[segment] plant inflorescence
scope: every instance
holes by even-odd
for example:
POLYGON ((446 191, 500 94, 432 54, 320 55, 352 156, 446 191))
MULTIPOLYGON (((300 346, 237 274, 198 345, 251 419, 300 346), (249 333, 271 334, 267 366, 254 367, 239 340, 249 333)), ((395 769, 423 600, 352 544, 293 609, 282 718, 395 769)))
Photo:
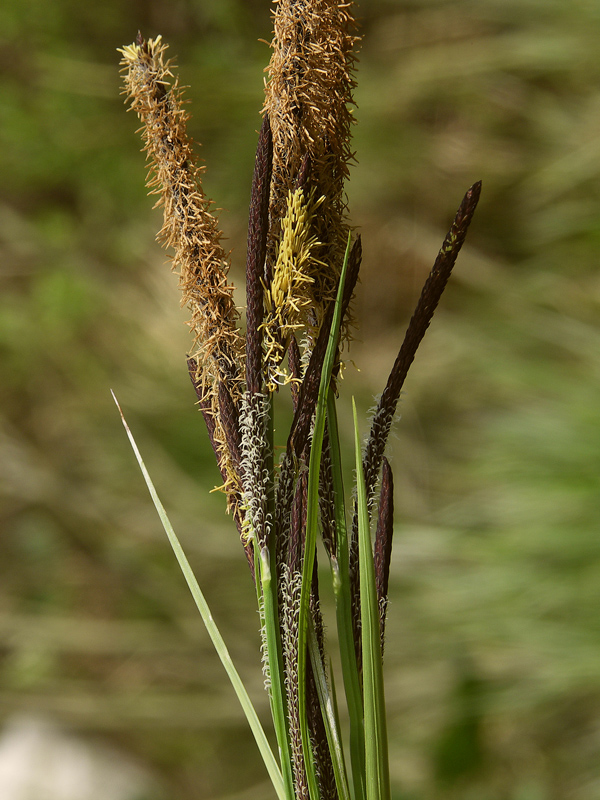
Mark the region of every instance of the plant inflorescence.
MULTIPOLYGON (((190 309, 194 346, 186 361, 223 480, 223 486, 255 583, 262 628, 264 670, 279 753, 275 758, 217 632, 208 627, 244 706, 277 793, 282 800, 387 800, 390 795, 382 663, 393 524, 393 476, 384 452, 404 380, 456 261, 479 197, 480 182, 469 188, 435 261, 374 414, 364 449, 360 441, 355 414, 356 480, 349 509, 346 505, 336 411, 337 382, 353 324, 351 305, 362 257, 360 235, 352 239, 343 187, 353 155, 350 145, 353 75, 357 37, 351 4, 328 0, 278 0, 274 14, 274 35, 251 193, 247 248, 245 332, 241 327, 228 277, 229 257, 222 245, 218 221, 202 189, 201 174, 186 128, 181 92, 161 38, 146 41, 141 37, 121 51, 126 93, 140 119, 150 167, 149 185, 165 211, 160 239, 173 250, 185 305, 190 309), (328 558, 335 601, 344 701, 349 720, 349 740, 346 748, 327 652, 320 606, 316 546, 319 535, 328 558), (276 464, 274 433, 274 393, 289 390, 294 416, 281 457, 276 464)), ((214 626, 167 519, 165 524, 203 616, 214 626)))

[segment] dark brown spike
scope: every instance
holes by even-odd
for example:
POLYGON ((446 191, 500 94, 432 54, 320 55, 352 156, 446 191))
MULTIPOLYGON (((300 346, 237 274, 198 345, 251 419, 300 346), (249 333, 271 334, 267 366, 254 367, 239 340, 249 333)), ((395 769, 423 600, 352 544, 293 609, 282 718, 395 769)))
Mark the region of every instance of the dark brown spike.
POLYGON ((334 304, 330 303, 327 310, 313 350, 310 359, 301 388, 298 404, 288 439, 288 452, 293 453, 299 458, 308 440, 309 432, 317 401, 322 368, 329 337, 329 333, 333 319, 334 304))
POLYGON ((247 388, 251 396, 262 390, 262 337, 260 326, 263 320, 264 269, 269 222, 269 205, 271 174, 273 153, 272 138, 269 117, 265 114, 259 136, 252 186, 249 219, 246 272, 247 305, 246 364, 246 378, 247 388))
MULTIPOLYGON (((227 481, 228 477, 225 470, 221 466, 221 461, 218 444, 215 438, 215 421, 211 402, 209 396, 197 374, 197 363, 195 359, 187 358, 188 371, 198 399, 198 405, 201 411, 206 425, 209 438, 223 481, 227 481)), ((252 544, 246 541, 243 532, 243 514, 241 510, 241 498, 238 492, 234 490, 229 497, 230 507, 241 539, 243 544, 253 580, 255 576, 252 544)))
POLYGON ((337 552, 336 541, 335 510, 335 499, 334 495, 330 440, 327 427, 326 426, 323 441, 320 477, 319 501, 322 538, 324 546, 329 557, 337 552))
MULTIPOLYGON (((374 415, 363 460, 367 498, 370 512, 372 507, 374 492, 390 430, 403 384, 418 347, 428 327, 466 237, 467 231, 480 197, 482 183, 478 181, 468 190, 463 199, 426 282, 410 322, 403 342, 374 415)), ((355 641, 358 661, 360 665, 360 620, 357 612, 360 607, 358 572, 358 520, 355 506, 350 541, 350 575, 355 641)))
POLYGON ((298 405, 300 392, 299 387, 301 376, 301 357, 298 344, 294 336, 292 336, 288 347, 288 360, 290 373, 293 379, 290 385, 294 413, 296 412, 298 405))
POLYGON ((342 324, 343 324, 357 281, 362 259, 362 242, 360 234, 356 238, 352 246, 349 257, 342 302, 342 324))
POLYGON ((203 384, 197 373, 197 369, 198 365, 196 360, 188 357, 187 361, 188 371, 198 399, 198 404, 203 415, 205 421, 210 442, 218 462, 219 458, 217 444, 214 437, 215 433, 215 425, 209 393, 203 384))
POLYGON ((374 415, 363 462, 368 503, 372 504, 373 494, 386 444, 400 394, 403 384, 418 347, 428 327, 448 280, 466 236, 468 228, 479 200, 481 189, 481 181, 477 181, 466 193, 422 291, 416 308, 411 319, 403 342, 374 415))
POLYGON ((308 800, 309 795, 304 764, 299 708, 298 651, 299 608, 301 589, 301 572, 291 573, 286 564, 279 571, 281 592, 280 603, 280 622, 282 637, 282 651, 285 673, 285 683, 292 768, 294 777, 295 795, 296 800, 308 800))
POLYGON ((239 415, 231 396, 226 381, 220 379, 218 387, 219 407, 219 416, 222 427, 225 434, 227 445, 234 468, 239 474, 239 469, 241 453, 240 449, 241 443, 239 425, 239 415))
POLYGON ((308 182, 310 177, 311 161, 310 154, 306 153, 303 159, 294 185, 294 189, 305 188, 308 182))
MULTIPOLYGON (((362 669, 362 645, 361 624, 360 591, 359 551, 357 531, 355 531, 353 526, 352 534, 349 543, 349 575, 351 599, 352 622, 354 645, 359 673, 362 669)), ((355 512, 353 523, 357 520, 355 512)))
POLYGON ((300 476, 296 486, 291 514, 291 520, 289 536, 287 544, 287 561, 291 574, 293 574, 301 569, 302 555, 304 547, 304 539, 306 524, 306 506, 308 475, 305 470, 300 476))
POLYGON ((382 467, 381 490, 380 494, 377 525, 375 537, 374 558, 376 585, 380 614, 380 629, 382 652, 384 640, 386 612, 388 596, 389 573, 392 549, 393 529, 393 511, 394 507, 393 490, 393 475, 389 462, 384 455, 382 467))
POLYGON ((297 462, 290 454, 286 452, 280 462, 279 478, 277 483, 275 497, 275 507, 277 511, 273 520, 273 527, 278 564, 286 558, 290 548, 290 532, 292 524, 291 518, 297 482, 297 462))

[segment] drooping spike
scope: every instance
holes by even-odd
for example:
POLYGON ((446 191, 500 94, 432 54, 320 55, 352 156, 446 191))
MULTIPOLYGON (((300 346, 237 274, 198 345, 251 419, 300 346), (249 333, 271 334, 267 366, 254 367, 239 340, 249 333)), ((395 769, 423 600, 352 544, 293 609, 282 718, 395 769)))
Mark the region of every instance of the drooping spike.
POLYGON ((374 415, 363 461, 368 503, 372 503, 374 489, 397 404, 403 384, 418 347, 425 334, 451 273, 466 236, 468 228, 476 208, 481 193, 481 181, 477 181, 466 193, 422 291, 419 301, 411 319, 403 342, 374 415))

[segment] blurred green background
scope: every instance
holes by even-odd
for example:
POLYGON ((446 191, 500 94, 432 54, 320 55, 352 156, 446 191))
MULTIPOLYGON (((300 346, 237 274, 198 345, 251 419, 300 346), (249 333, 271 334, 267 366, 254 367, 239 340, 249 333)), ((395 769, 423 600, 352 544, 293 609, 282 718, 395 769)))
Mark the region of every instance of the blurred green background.
MULTIPOLYGON (((373 0, 360 5, 364 38, 358 67, 356 152, 349 194, 353 222, 363 234, 364 268, 356 306, 361 328, 341 400, 348 446, 350 394, 366 413, 383 384, 425 277, 465 189, 483 178, 482 201, 450 286, 409 377, 391 450, 396 480, 396 531, 386 660, 394 800, 596 800, 600 795, 600 273, 597 268, 600 245, 600 4, 586 0, 373 0)), ((208 492, 219 480, 184 365, 189 338, 174 278, 154 238, 162 219, 146 195, 137 124, 120 97, 116 47, 162 32, 190 89, 191 131, 208 166, 204 189, 216 201, 233 254, 233 278, 240 284, 246 215, 261 101, 271 28, 268 0, 107 0, 97 5, 67 0, 5 0, 0 7, 0 527, 0 717, 24 710, 46 714, 92 737, 110 741, 149 766, 172 800, 271 797, 258 755, 179 574, 125 439, 109 390, 115 389, 253 698, 265 713, 253 591, 243 554, 220 495, 208 492)))

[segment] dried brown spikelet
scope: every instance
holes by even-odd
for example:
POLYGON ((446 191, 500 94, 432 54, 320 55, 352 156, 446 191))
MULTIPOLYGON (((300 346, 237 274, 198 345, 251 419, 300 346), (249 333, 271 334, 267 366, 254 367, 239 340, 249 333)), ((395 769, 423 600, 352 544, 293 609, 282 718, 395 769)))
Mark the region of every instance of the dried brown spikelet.
POLYGON ((157 238, 167 247, 173 247, 172 268, 178 272, 183 304, 191 310, 190 326, 194 334, 194 347, 190 357, 197 366, 195 378, 201 384, 203 397, 210 402, 204 413, 212 413, 215 422, 214 437, 218 449, 221 472, 226 474, 225 487, 231 496, 232 487, 239 488, 239 481, 227 449, 227 437, 220 421, 218 384, 225 382, 235 408, 239 399, 243 357, 243 339, 237 327, 237 313, 233 298, 234 287, 226 280, 230 261, 220 242, 222 235, 216 218, 211 212, 211 202, 202 191, 201 178, 204 168, 198 165, 186 127, 189 116, 183 109, 182 91, 171 70, 172 63, 164 59, 167 48, 160 36, 146 42, 138 35, 137 41, 121 50, 125 92, 131 100, 131 107, 143 123, 141 131, 150 167, 147 183, 152 192, 160 196, 157 204, 164 208, 164 224, 157 238))
POLYGON ((239 381, 244 341, 237 327, 237 313, 233 298, 234 287, 227 281, 229 259, 220 242, 222 235, 216 218, 211 212, 212 203, 202 191, 201 178, 204 167, 199 166, 186 130, 188 115, 183 108, 182 92, 170 69, 172 64, 163 57, 167 48, 159 36, 155 40, 139 41, 121 49, 125 91, 131 100, 131 106, 143 123, 142 134, 150 167, 147 187, 160 196, 158 204, 164 207, 164 223, 158 237, 163 244, 174 249, 173 268, 178 271, 183 294, 182 303, 190 308, 192 315, 190 325, 195 335, 195 350, 192 355, 198 363, 199 377, 215 388, 221 376, 234 385, 239 381))
POLYGON ((344 184, 353 155, 350 146, 352 91, 355 84, 352 75, 355 57, 353 51, 357 38, 354 34, 355 25, 351 10, 352 3, 333 0, 277 0, 274 21, 273 51, 268 70, 264 109, 269 115, 273 136, 273 173, 270 214, 273 222, 268 257, 273 264, 281 220, 285 217, 288 192, 292 190, 305 158, 309 154, 311 164, 309 184, 317 196, 325 199, 314 222, 314 237, 321 243, 315 254, 318 261, 326 262, 326 269, 313 263, 311 289, 317 317, 316 322, 320 323, 328 300, 334 299, 348 233, 344 184))

